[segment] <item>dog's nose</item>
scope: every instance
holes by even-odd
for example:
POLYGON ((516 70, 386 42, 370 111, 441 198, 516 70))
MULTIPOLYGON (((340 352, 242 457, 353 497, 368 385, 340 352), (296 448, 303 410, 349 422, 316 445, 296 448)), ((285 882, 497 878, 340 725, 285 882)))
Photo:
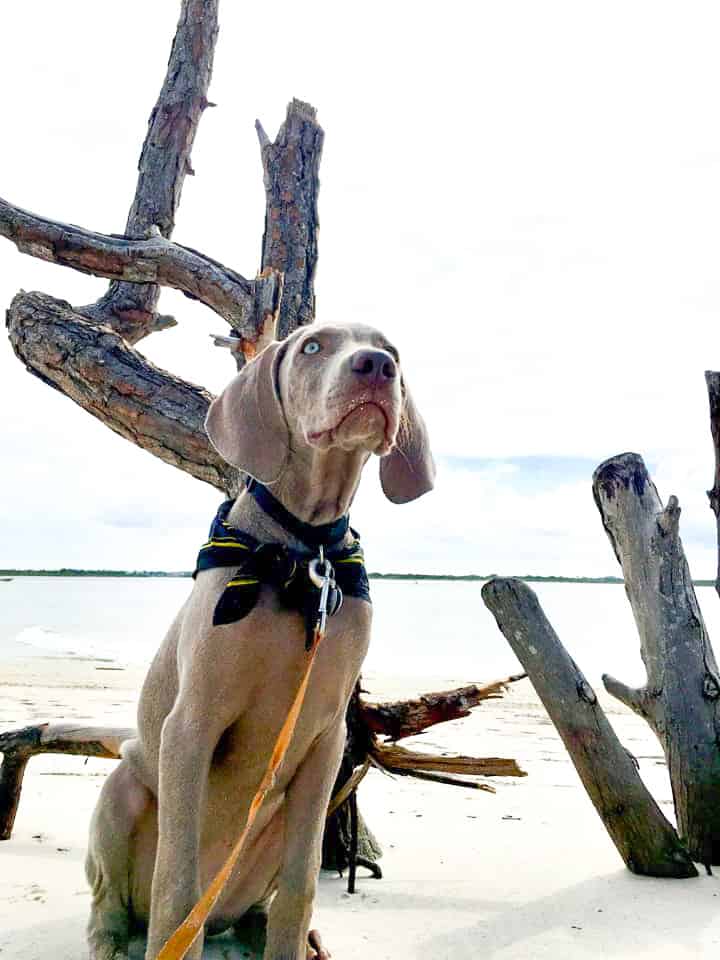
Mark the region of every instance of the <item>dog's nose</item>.
POLYGON ((364 349, 356 352, 350 357, 350 364, 352 372, 363 379, 377 383, 393 380, 397 375, 397 366, 393 357, 385 351, 364 349))

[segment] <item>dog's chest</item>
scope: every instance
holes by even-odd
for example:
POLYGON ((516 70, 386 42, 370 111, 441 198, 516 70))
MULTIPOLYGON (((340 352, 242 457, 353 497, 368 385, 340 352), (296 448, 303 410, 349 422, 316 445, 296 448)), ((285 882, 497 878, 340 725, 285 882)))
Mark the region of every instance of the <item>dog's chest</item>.
MULTIPOLYGON (((304 626, 300 617, 287 615, 275 618, 275 630, 261 638, 256 636, 255 656, 249 656, 239 683, 250 683, 243 710, 220 738, 213 759, 213 777, 234 782, 239 789, 243 783, 255 786, 261 777, 299 686, 307 661, 304 643, 304 626)), ((368 645, 371 609, 366 602, 349 598, 339 613, 328 620, 327 634, 319 648, 313 665, 305 698, 288 754, 285 773, 289 773, 302 759, 319 735, 332 724, 343 722, 347 703, 361 668, 368 645)))

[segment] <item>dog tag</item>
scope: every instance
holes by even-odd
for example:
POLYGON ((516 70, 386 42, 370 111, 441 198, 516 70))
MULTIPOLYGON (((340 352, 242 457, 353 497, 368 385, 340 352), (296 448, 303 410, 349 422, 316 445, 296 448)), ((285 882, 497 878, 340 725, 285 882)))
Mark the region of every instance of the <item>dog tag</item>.
POLYGON ((327 601, 327 612, 329 616, 333 616, 335 614, 341 609, 343 601, 343 595, 341 589, 334 580, 330 582, 327 601))

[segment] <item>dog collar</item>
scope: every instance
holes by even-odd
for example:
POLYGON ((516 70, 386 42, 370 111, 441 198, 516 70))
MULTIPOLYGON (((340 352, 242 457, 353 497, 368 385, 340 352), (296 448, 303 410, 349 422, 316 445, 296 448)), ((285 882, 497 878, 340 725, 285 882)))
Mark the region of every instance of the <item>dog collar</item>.
POLYGON ((273 494, 262 484, 248 475, 245 482, 247 490, 264 512, 283 527, 287 532, 307 546, 315 549, 321 547, 330 549, 344 539, 349 529, 349 518, 347 514, 328 524, 314 525, 302 521, 287 510, 273 494))

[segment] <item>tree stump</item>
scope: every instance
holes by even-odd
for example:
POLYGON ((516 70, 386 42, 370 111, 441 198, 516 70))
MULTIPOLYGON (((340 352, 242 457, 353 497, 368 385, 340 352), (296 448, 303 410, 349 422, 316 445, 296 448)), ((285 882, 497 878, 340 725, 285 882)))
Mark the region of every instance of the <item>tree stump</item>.
POLYGON ((671 495, 665 509, 640 455, 627 452, 603 462, 593 474, 593 494, 606 531, 623 572, 626 591, 639 633, 642 658, 647 672, 647 685, 635 690, 609 675, 602 678, 608 692, 642 716, 658 736, 669 768, 679 832, 693 859, 707 865, 720 863, 720 675, 696 597, 679 534, 680 509, 677 498, 671 495))

